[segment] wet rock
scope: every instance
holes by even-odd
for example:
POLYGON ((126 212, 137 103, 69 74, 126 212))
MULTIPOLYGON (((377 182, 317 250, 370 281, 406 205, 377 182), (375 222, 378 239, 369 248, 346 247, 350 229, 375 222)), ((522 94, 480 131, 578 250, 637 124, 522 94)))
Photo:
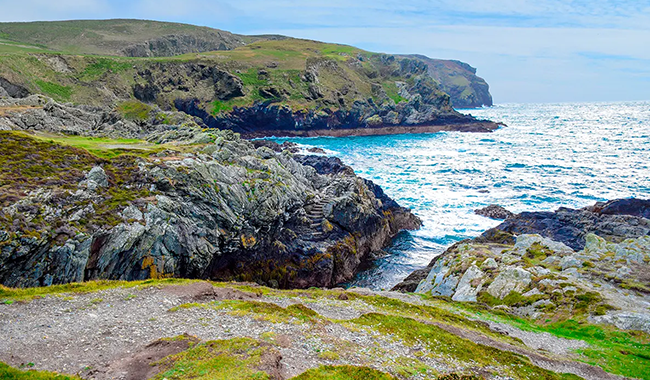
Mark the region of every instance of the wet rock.
POLYGON ((478 215, 484 216, 493 219, 500 220, 504 220, 514 215, 513 213, 498 205, 493 204, 483 208, 474 210, 474 212, 478 215))

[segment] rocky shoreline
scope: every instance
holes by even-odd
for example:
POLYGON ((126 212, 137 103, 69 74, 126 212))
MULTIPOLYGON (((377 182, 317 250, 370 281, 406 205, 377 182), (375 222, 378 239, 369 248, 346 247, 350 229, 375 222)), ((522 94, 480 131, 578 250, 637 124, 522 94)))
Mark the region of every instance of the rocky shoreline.
POLYGON ((0 226, 0 283, 14 287, 40 286, 101 279, 130 280, 172 277, 251 281, 270 286, 287 288, 330 287, 351 279, 363 259, 387 245, 400 230, 420 228, 421 220, 386 196, 378 186, 355 175, 352 169, 333 159, 320 156, 300 157, 278 145, 255 146, 231 131, 204 130, 186 115, 170 113, 167 117, 179 120, 177 125, 138 123, 121 118, 119 114, 98 108, 58 104, 43 97, 34 96, 23 99, 8 99, 0 102, 0 129, 10 130, 0 133, 3 160, 0 226), (107 136, 141 138, 167 143, 164 148, 156 144, 137 146, 117 142, 99 146, 100 151, 116 157, 101 158, 65 144, 69 138, 59 133, 76 135, 82 139, 107 136), (63 145, 47 140, 49 136, 62 139, 63 145), (154 149, 154 153, 144 153, 140 149, 154 149), (14 130, 37 134, 32 136, 14 130))
POLYGON ((577 210, 562 208, 554 212, 526 212, 508 217, 503 223, 474 239, 458 242, 430 262, 428 267, 413 273, 393 289, 447 297, 460 302, 478 302, 536 320, 571 318, 583 318, 592 322, 610 324, 622 329, 650 332, 650 201, 638 199, 620 199, 577 210))

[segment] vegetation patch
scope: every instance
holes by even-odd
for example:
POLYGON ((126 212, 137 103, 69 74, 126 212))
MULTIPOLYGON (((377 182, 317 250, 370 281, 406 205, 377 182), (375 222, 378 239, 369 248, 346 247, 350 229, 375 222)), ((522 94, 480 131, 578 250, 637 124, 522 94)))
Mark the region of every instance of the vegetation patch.
POLYGON ((34 81, 38 86, 43 94, 47 95, 51 97, 56 100, 63 101, 70 101, 73 91, 71 87, 62 85, 55 83, 39 80, 34 81))
POLYGON ((160 380, 164 379, 175 380, 187 379, 222 380, 262 380, 271 379, 270 374, 261 369, 266 366, 265 357, 272 356, 280 357, 278 352, 270 345, 250 338, 236 338, 228 340, 220 340, 201 343, 181 353, 166 357, 155 364, 164 369, 154 379, 160 380))
POLYGON ((117 107, 117 110, 125 119, 135 121, 146 121, 150 116, 152 111, 152 107, 139 101, 135 100, 131 100, 120 103, 117 107))
POLYGON ((91 63, 87 65, 82 73, 80 74, 79 79, 87 81, 97 79, 104 75, 118 73, 131 69, 134 63, 127 61, 122 61, 115 58, 97 58, 91 63))
POLYGON ((76 376, 59 374, 54 372, 30 370, 22 370, 16 369, 4 363, 0 362, 0 379, 25 380, 81 380, 76 376))
POLYGON ((386 373, 371 368, 346 365, 344 366, 321 366, 307 371, 302 374, 291 379, 292 380, 397 380, 397 378, 386 373))
POLYGON ((509 373, 516 378, 533 380, 542 379, 573 379, 577 377, 570 375, 558 374, 533 365, 527 358, 516 354, 477 344, 446 331, 434 325, 424 323, 408 318, 371 313, 349 322, 357 325, 364 326, 380 332, 403 340, 406 344, 424 346, 436 357, 442 358, 447 357, 452 357, 470 367, 477 365, 484 367, 489 366, 496 366, 501 368, 504 373, 509 373))

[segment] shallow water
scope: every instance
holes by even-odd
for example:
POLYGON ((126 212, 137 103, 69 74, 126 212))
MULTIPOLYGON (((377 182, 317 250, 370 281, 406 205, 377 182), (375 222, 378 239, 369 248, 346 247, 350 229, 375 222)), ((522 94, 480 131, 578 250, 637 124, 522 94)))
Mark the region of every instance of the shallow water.
POLYGON ((493 203, 501 205, 514 212, 541 210, 554 210, 561 206, 576 208, 586 206, 602 200, 627 197, 650 197, 650 102, 626 102, 619 103, 539 104, 505 104, 483 109, 461 111, 475 116, 505 123, 507 127, 490 134, 446 132, 430 134, 335 138, 305 138, 277 139, 326 149, 352 167, 359 175, 374 181, 403 206, 411 208, 424 222, 422 230, 401 234, 388 249, 391 255, 375 263, 374 267, 359 274, 352 284, 376 289, 390 288, 415 269, 425 266, 433 258, 454 242, 475 236, 500 222, 474 215, 473 210, 493 203))

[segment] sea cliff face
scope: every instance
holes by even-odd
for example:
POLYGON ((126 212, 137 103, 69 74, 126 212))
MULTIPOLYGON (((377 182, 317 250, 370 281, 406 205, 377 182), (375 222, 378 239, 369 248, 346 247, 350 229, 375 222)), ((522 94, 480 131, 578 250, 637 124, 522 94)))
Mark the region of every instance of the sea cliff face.
POLYGON ((488 83, 482 78, 476 75, 477 69, 464 62, 453 60, 448 60, 434 59, 421 55, 413 55, 408 57, 418 59, 427 64, 430 76, 438 82, 441 89, 450 96, 452 106, 456 108, 478 108, 484 106, 492 106, 493 102, 488 83))
MULTIPOLYGON (((198 119, 203 128, 231 129, 246 138, 270 136, 337 136, 454 131, 487 132, 497 129, 498 124, 458 113, 452 108, 452 99, 431 75, 430 65, 420 59, 372 53, 345 46, 291 39, 271 39, 255 42, 235 49, 165 58, 129 58, 81 56, 60 54, 22 54, 0 57, 0 95, 23 98, 33 94, 43 94, 63 103, 68 102, 118 110, 136 102, 143 112, 137 116, 140 122, 150 121, 146 110, 180 111, 198 119), (36 77, 47 77, 47 81, 32 79, 36 77)), ((174 50, 178 41, 165 39, 160 48, 174 50)), ((152 42, 148 42, 141 55, 147 55, 152 42)))
POLYGON ((122 119, 119 115, 95 113, 92 108, 65 106, 37 96, 23 100, 8 100, 0 108, 0 129, 13 129, 0 133, 1 164, 0 261, 0 284, 17 287, 48 285, 97 279, 132 280, 171 277, 253 281, 275 287, 332 286, 351 279, 363 259, 383 247, 402 229, 419 228, 419 219, 387 197, 375 184, 357 177, 349 167, 322 157, 296 157, 279 147, 255 146, 231 131, 202 131, 196 124, 151 126, 122 119), (48 139, 63 130, 78 134, 148 136, 157 141, 168 141, 165 145, 146 144, 137 147, 116 140, 97 145, 99 157, 72 146, 80 141, 97 144, 96 140, 86 137, 57 137, 57 142, 48 139), (14 130, 31 130, 36 136, 14 130))

